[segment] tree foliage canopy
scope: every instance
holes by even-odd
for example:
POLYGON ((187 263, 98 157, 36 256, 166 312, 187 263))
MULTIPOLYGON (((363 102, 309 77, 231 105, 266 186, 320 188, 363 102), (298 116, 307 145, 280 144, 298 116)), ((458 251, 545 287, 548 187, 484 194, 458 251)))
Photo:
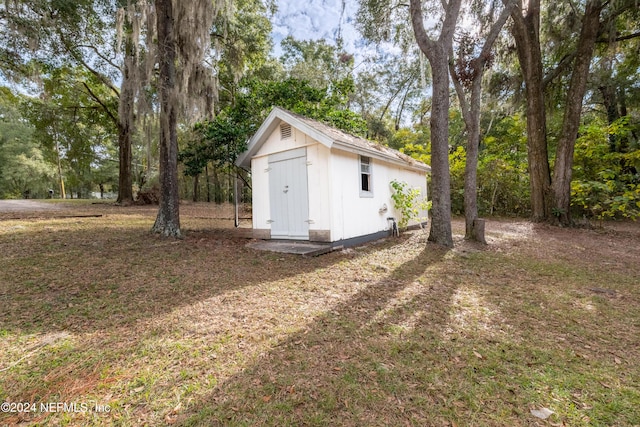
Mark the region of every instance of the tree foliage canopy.
MULTIPOLYGON (((361 0, 356 20, 363 37, 358 52, 348 52, 342 40, 300 40, 290 35, 282 41, 282 58, 272 58, 271 15, 277 6, 272 1, 242 0, 230 3, 192 2, 183 8, 174 1, 177 58, 178 99, 202 98, 203 102, 179 109, 176 137, 179 145, 180 175, 181 189, 208 186, 212 179, 218 191, 231 191, 228 184, 223 190, 220 176, 226 176, 250 137, 275 105, 401 150, 427 163, 445 162, 450 168, 450 211, 464 214, 464 171, 469 162, 475 162, 472 141, 477 142, 477 214, 605 218, 636 218, 639 210, 640 70, 640 13, 634 0, 586 0, 553 4, 507 0, 500 2, 464 1, 455 27, 449 2, 419 2, 424 33, 416 34, 408 4, 393 0, 361 0), (490 50, 482 51, 484 37, 505 8, 518 4, 490 50), (449 85, 427 65, 439 54, 461 86, 449 85), (195 34, 189 19, 206 13, 213 19, 195 34), (451 50, 440 52, 438 42, 443 30, 452 31, 451 50), (471 101, 474 77, 482 74, 479 83, 487 89, 471 101), (466 118, 475 107, 478 113, 475 130, 466 118), (446 128, 429 126, 435 118, 448 121, 446 128), (469 97, 457 101, 451 96, 455 88, 469 97), (568 192, 569 205, 554 202, 568 192), (185 112, 199 117, 195 127, 185 112), (430 89, 437 87, 441 96, 430 96, 430 89), (186 96, 188 87, 197 88, 192 97, 186 96), (190 64, 187 57, 204 59, 190 64), (532 147, 540 156, 531 159, 532 147)), ((0 72, 4 82, 22 86, 20 93, 2 88, 0 128, 0 197, 43 197, 62 177, 74 195, 127 187, 138 188, 157 182, 160 148, 158 137, 160 105, 154 7, 152 2, 113 0, 32 0, 25 2, 9 1, 0 3, 0 72)), ((444 206, 437 200, 434 209, 444 206)))

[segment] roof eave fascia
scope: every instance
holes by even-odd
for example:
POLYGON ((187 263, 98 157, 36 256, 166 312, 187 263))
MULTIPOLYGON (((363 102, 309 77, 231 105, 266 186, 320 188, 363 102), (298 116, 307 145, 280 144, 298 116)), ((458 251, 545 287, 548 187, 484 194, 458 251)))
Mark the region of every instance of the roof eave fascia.
POLYGON ((333 140, 325 134, 308 125, 296 117, 288 113, 284 110, 278 107, 274 107, 268 116, 258 130, 248 142, 247 149, 236 161, 236 165, 242 167, 250 167, 250 162, 267 138, 276 128, 281 123, 276 120, 285 122, 326 146, 328 148, 332 148, 333 140))
POLYGON ((376 150, 357 147, 347 143, 335 140, 334 143, 334 147, 347 152, 355 154, 364 155, 401 166, 410 169, 417 171, 431 173, 431 168, 427 165, 413 165, 399 158, 388 156, 376 150))
POLYGON ((276 109, 274 108, 253 136, 249 140, 247 144, 247 149, 243 154, 239 156, 235 163, 238 167, 250 167, 251 158, 253 157, 264 141, 260 142, 264 135, 268 135, 275 129, 276 125, 275 121, 276 115, 276 109))

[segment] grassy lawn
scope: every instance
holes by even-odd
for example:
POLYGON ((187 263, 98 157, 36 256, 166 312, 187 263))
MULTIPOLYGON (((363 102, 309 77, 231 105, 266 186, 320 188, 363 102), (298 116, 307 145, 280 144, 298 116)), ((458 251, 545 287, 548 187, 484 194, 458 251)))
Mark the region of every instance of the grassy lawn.
POLYGON ((80 204, 64 211, 85 216, 59 218, 61 211, 0 221, 0 401, 33 403, 28 412, 0 412, 0 426, 12 425, 345 426, 535 426, 640 426, 640 224, 608 224, 596 230, 560 229, 517 221, 487 221, 488 247, 476 246, 461 240, 462 222, 454 222, 456 247, 448 251, 425 243, 425 235, 419 232, 313 258, 254 251, 228 228, 227 213, 211 212, 208 205, 185 205, 181 216, 188 237, 174 242, 148 234, 156 211, 152 208, 80 204), (547 420, 539 419, 530 412, 545 407, 554 412, 547 420), (75 409, 55 407, 56 403, 76 404, 75 409))

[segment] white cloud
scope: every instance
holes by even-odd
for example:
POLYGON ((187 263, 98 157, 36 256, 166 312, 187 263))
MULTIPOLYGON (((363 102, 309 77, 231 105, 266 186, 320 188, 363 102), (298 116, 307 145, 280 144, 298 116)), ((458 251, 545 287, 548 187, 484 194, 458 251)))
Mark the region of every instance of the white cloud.
POLYGON ((280 42, 286 37, 290 35, 299 40, 313 40, 324 39, 330 44, 335 44, 338 34, 342 35, 345 50, 355 55, 356 72, 363 71, 367 66, 365 59, 376 57, 379 52, 395 55, 401 54, 401 49, 389 42, 378 45, 365 43, 355 25, 355 19, 358 9, 358 0, 345 0, 343 13, 342 8, 342 0, 311 0, 307 1, 293 0, 278 0, 278 11, 272 19, 272 34, 274 45, 273 54, 278 58, 282 53, 280 42))
POLYGON ((278 0, 278 13, 272 18, 274 45, 274 53, 277 57, 281 54, 280 41, 288 35, 300 40, 310 40, 325 39, 329 43, 335 43, 339 31, 341 32, 347 51, 354 52, 356 47, 356 42, 360 36, 354 25, 354 19, 358 6, 357 0, 346 0, 344 14, 342 14, 342 0, 312 0, 308 1, 292 0, 278 0))

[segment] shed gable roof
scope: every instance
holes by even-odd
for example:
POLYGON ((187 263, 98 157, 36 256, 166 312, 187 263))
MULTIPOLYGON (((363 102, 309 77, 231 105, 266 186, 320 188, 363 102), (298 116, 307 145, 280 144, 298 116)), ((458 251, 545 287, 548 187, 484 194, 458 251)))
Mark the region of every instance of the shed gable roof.
POLYGON ((342 150, 376 158, 403 166, 409 169, 419 170, 429 172, 429 166, 398 151, 382 145, 346 133, 338 129, 279 107, 274 107, 267 118, 249 141, 247 150, 239 156, 236 162, 237 166, 249 167, 251 159, 256 154, 272 132, 283 122, 287 123, 316 140, 328 148, 337 148, 342 150))

